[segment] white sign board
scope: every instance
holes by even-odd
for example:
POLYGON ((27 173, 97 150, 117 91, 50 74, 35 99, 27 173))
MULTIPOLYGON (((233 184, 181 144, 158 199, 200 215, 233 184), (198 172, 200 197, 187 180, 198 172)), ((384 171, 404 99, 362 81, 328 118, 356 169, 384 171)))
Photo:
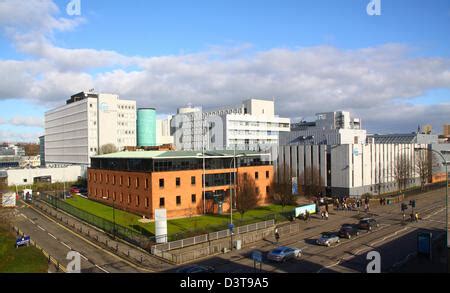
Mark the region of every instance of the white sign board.
POLYGON ((155 209, 155 232, 156 242, 159 243, 167 243, 167 214, 166 209, 155 209))
POLYGON ((1 195, 0 194, 1 198, 1 206, 4 207, 15 207, 16 205, 16 194, 14 193, 6 193, 1 195))

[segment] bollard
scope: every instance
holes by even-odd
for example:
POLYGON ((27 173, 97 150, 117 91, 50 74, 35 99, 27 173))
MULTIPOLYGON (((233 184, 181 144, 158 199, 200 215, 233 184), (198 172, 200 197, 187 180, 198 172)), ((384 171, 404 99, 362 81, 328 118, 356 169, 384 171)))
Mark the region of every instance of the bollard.
POLYGON ((142 254, 140 257, 140 262, 142 265, 143 259, 142 254))
POLYGON ((118 250, 118 244, 116 242, 116 253, 118 250))
POLYGON ((106 238, 105 243, 108 248, 108 239, 107 240, 106 238))
POLYGON ((127 255, 129 258, 130 254, 130 251, 128 250, 127 255))
POLYGON ((51 261, 51 258, 49 254, 48 258, 48 262, 50 265, 51 261))
POLYGON ((88 237, 90 237, 90 230, 88 230, 87 233, 88 237))

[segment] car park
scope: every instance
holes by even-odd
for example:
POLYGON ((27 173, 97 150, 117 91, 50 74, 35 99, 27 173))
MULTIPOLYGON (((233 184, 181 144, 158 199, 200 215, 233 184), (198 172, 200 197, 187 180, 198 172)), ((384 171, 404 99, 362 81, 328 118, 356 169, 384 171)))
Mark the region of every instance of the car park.
POLYGON ((316 240, 317 245, 321 245, 329 247, 333 244, 341 242, 339 237, 336 233, 330 232, 324 232, 326 233, 322 233, 320 238, 316 240))
POLYGON ((378 227, 379 227, 379 225, 377 221, 373 218, 364 218, 359 221, 358 228, 361 230, 365 230, 370 231, 378 227))
POLYGON ((278 247, 271 251, 267 254, 267 259, 273 261, 279 262, 283 262, 289 259, 297 258, 301 256, 302 254, 302 250, 298 248, 287 247, 281 246, 282 247, 278 247))
POLYGON ((213 267, 200 265, 195 264, 193 265, 192 265, 180 268, 175 272, 183 274, 200 273, 214 273, 215 271, 215 269, 213 267))
POLYGON ((351 237, 358 236, 359 234, 359 230, 357 226, 352 224, 344 224, 343 226, 342 224, 340 231, 339 229, 338 235, 339 237, 344 238, 350 239, 351 237))

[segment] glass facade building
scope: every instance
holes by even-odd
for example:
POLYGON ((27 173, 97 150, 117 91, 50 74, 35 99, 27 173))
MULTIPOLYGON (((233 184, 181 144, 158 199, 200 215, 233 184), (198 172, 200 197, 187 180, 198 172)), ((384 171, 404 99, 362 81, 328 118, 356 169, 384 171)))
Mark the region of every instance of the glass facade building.
POLYGON ((156 110, 153 108, 142 108, 137 110, 137 145, 140 147, 152 146, 156 146, 156 110))

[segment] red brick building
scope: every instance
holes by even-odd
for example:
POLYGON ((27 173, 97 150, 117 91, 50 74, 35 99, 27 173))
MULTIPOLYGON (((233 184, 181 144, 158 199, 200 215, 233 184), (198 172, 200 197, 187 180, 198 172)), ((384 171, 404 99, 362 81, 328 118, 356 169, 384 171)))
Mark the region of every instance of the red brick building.
POLYGON ((114 204, 116 208, 128 211, 149 218, 153 218, 154 210, 160 208, 166 208, 168 218, 185 217, 207 213, 227 213, 230 209, 230 181, 234 183, 234 177, 245 173, 255 180, 260 205, 268 203, 267 192, 273 176, 273 164, 267 160, 269 155, 252 152, 237 152, 236 157, 236 169, 234 169, 234 153, 229 151, 212 152, 206 153, 204 159, 201 153, 180 151, 138 151, 136 152, 125 152, 105 155, 92 158, 91 168, 88 169, 88 195, 90 199, 110 205, 114 204), (204 175, 206 184, 202 184, 204 175), (203 160, 205 164, 205 169, 203 169, 203 160))

